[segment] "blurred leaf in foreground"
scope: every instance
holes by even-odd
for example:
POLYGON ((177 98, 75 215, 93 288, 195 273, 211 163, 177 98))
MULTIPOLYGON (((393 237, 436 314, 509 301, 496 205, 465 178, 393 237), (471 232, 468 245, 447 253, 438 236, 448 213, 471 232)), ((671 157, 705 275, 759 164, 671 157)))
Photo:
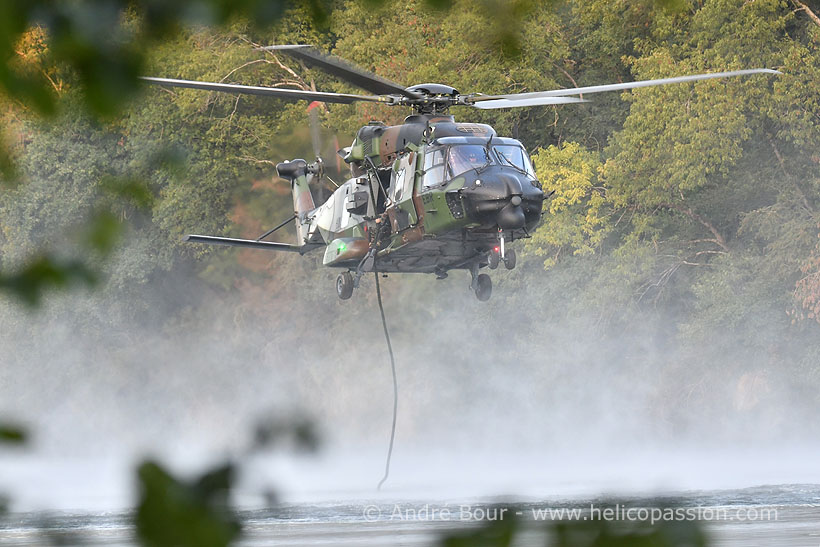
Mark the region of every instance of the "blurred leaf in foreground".
POLYGON ((216 468, 188 483, 174 477, 157 463, 149 461, 141 465, 138 470, 140 497, 136 515, 136 531, 141 543, 150 546, 174 546, 219 547, 229 545, 240 534, 240 524, 236 517, 229 512, 228 496, 233 479, 234 469, 229 463, 216 468))
POLYGON ((137 178, 107 177, 100 181, 101 188, 112 196, 124 199, 141 209, 150 209, 154 201, 154 196, 146 182, 137 178))
POLYGON ((497 508, 495 515, 507 514, 506 518, 489 521, 481 528, 464 533, 457 533, 443 538, 440 544, 444 547, 507 547, 511 545, 519 529, 519 521, 510 515, 513 511, 497 508))
POLYGON ((103 255, 107 255, 113 250, 120 238, 123 228, 122 223, 109 211, 102 211, 93 215, 89 220, 86 230, 86 242, 88 246, 103 255))
POLYGON ((698 522, 690 520, 664 521, 651 525, 647 522, 611 522, 606 520, 596 519, 585 521, 575 520, 558 522, 551 527, 549 544, 558 547, 596 547, 600 546, 649 547, 704 547, 708 544, 707 539, 698 522))
POLYGON ((0 423, 0 443, 7 444, 22 444, 26 441, 27 437, 25 430, 17 426, 5 423, 0 423))
POLYGON ((5 138, 0 135, 0 187, 14 187, 17 181, 18 175, 16 166, 5 138))
MULTIPOLYGON (((530 536, 537 532, 546 532, 545 540, 549 537, 548 545, 558 547, 704 547, 709 543, 699 523, 693 520, 666 520, 653 524, 643 521, 613 521, 587 516, 582 518, 591 520, 562 520, 549 523, 546 529, 537 527, 537 523, 524 526, 521 521, 515 518, 516 510, 497 508, 493 514, 498 516, 497 520, 488 521, 485 525, 467 532, 457 532, 443 538, 440 543, 443 547, 507 547, 514 544, 518 544, 525 532, 530 536)), ((676 509, 660 509, 667 512, 676 509)))
POLYGON ((307 419, 284 420, 272 418, 260 422, 256 425, 252 449, 259 450, 270 448, 277 448, 282 444, 291 444, 293 449, 308 452, 315 452, 319 446, 319 436, 313 423, 307 419))
POLYGON ((98 281, 98 275, 83 262, 75 259, 63 259, 46 254, 32 257, 28 262, 15 272, 8 274, 0 273, 0 290, 8 293, 20 299, 26 304, 33 307, 39 304, 46 290, 55 288, 63 289, 77 285, 85 285, 92 288, 98 281))

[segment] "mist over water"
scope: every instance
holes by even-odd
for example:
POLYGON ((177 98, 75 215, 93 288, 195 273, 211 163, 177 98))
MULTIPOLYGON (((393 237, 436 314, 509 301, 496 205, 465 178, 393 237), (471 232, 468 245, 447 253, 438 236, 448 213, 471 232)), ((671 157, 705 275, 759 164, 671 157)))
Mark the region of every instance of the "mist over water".
MULTIPOLYGON (((154 455, 181 472, 193 472, 225 458, 243 458, 239 501, 251 505, 263 503, 262 492, 273 488, 286 500, 324 500, 373 497, 382 473, 390 430, 392 395, 390 369, 371 278, 365 278, 351 301, 338 302, 333 290, 334 272, 319 270, 317 258, 278 257, 271 263, 270 286, 248 289, 238 280, 235 289, 220 293, 181 273, 163 281, 162 289, 142 288, 131 301, 111 303, 106 292, 53 297, 37 314, 8 307, 12 322, 4 329, 0 389, 0 414, 23 422, 32 433, 31 447, 0 456, 5 473, 0 486, 11 494, 14 509, 110 509, 127 507, 133 502, 133 467, 143 456, 154 455), (277 450, 244 457, 259 419, 309 416, 318 427, 323 445, 316 456, 277 450), (139 300, 157 290, 163 303, 139 300)), ((490 303, 478 303, 468 289, 469 275, 458 271, 442 282, 426 276, 391 275, 382 285, 398 370, 399 410, 393 466, 382 497, 446 499, 481 496, 541 497, 748 487, 763 484, 820 482, 813 456, 817 453, 814 399, 803 392, 801 372, 778 366, 771 354, 751 363, 740 358, 703 362, 698 355, 680 355, 667 334, 676 319, 653 316, 640 328, 615 333, 595 327, 595 316, 545 322, 541 310, 552 302, 532 300, 531 295, 549 295, 556 280, 533 258, 514 272, 494 271, 495 293, 490 303)), ((714 344, 731 357, 731 342, 715 334, 714 344)))

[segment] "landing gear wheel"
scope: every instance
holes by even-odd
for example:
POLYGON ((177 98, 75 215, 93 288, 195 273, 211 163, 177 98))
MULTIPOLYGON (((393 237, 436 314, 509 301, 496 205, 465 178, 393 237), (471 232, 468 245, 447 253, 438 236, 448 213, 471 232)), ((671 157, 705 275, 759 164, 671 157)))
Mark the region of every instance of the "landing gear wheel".
POLYGON ((498 267, 500 261, 500 257, 499 253, 494 250, 491 250, 488 256, 488 266, 492 271, 498 267))
POLYGON ((350 272, 344 272, 337 277, 336 285, 337 293, 340 299, 345 300, 349 299, 352 295, 354 287, 354 283, 353 278, 350 272))
POLYGON ((516 264, 516 255, 515 250, 511 249, 506 251, 505 255, 504 262, 506 269, 511 270, 515 268, 516 264))
POLYGON ((487 301, 491 297, 492 291, 492 282, 490 276, 486 274, 479 274, 476 279, 475 294, 479 301, 487 301))

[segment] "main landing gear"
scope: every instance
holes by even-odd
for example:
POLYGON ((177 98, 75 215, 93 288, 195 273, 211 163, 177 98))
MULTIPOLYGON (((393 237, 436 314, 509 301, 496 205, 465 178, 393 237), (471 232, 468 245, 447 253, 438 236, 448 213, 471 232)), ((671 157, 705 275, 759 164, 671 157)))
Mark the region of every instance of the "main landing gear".
POLYGON ((479 266, 478 263, 474 263, 470 269, 472 279, 470 287, 475 293, 477 299, 482 302, 490 299, 492 292, 492 281, 489 275, 483 273, 479 275, 478 270, 479 266))
MULTIPOLYGON (((494 270, 498 268, 499 264, 503 262, 506 269, 511 270, 516 267, 517 257, 514 249, 506 249, 506 241, 504 232, 499 229, 498 236, 498 244, 490 250, 487 256, 488 265, 489 269, 494 270)), ((474 264, 471 268, 471 272, 472 278, 471 287, 480 301, 485 301, 490 298, 492 291, 492 283, 490 277, 486 274, 478 274, 478 264, 474 264)))
POLYGON ((354 280, 352 274, 349 272, 343 272, 337 277, 336 286, 337 294, 341 300, 348 300, 352 295, 354 288, 354 280))
POLYGON ((358 288, 360 280, 364 273, 374 271, 375 259, 378 249, 374 244, 368 251, 359 263, 355 271, 356 272, 348 271, 338 275, 336 283, 337 293, 340 299, 345 300, 350 298, 355 288, 358 288))

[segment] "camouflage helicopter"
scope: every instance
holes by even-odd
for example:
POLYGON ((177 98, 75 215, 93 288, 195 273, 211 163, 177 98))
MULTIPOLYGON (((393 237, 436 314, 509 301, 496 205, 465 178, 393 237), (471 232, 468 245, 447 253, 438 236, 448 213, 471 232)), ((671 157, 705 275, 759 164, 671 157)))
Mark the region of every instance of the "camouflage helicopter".
POLYGON ((471 275, 470 287, 481 302, 490 299, 492 288, 491 276, 479 272, 482 267, 514 269, 517 255, 509 245, 516 240, 529 237, 541 220, 544 195, 523 144, 514 139, 500 136, 487 124, 456 122, 448 108, 455 106, 492 109, 585 102, 585 94, 761 73, 779 73, 768 69, 752 69, 547 91, 498 95, 462 94, 451 86, 433 83, 405 87, 305 45, 277 45, 259 49, 286 54, 360 88, 374 95, 335 93, 148 77, 143 80, 158 85, 331 103, 369 102, 412 108, 413 112, 397 127, 374 121, 359 129, 351 146, 337 152, 350 167, 351 178, 339 186, 325 202, 316 207, 310 187, 324 176, 322 159, 309 163, 301 158, 277 164, 277 175, 291 182, 294 216, 254 240, 197 235, 185 236, 189 242, 304 253, 324 247, 323 265, 342 269, 335 288, 340 299, 349 299, 364 272, 410 272, 431 273, 443 280, 451 270, 467 270, 471 275), (295 220, 298 243, 294 245, 265 241, 266 236, 295 220))

